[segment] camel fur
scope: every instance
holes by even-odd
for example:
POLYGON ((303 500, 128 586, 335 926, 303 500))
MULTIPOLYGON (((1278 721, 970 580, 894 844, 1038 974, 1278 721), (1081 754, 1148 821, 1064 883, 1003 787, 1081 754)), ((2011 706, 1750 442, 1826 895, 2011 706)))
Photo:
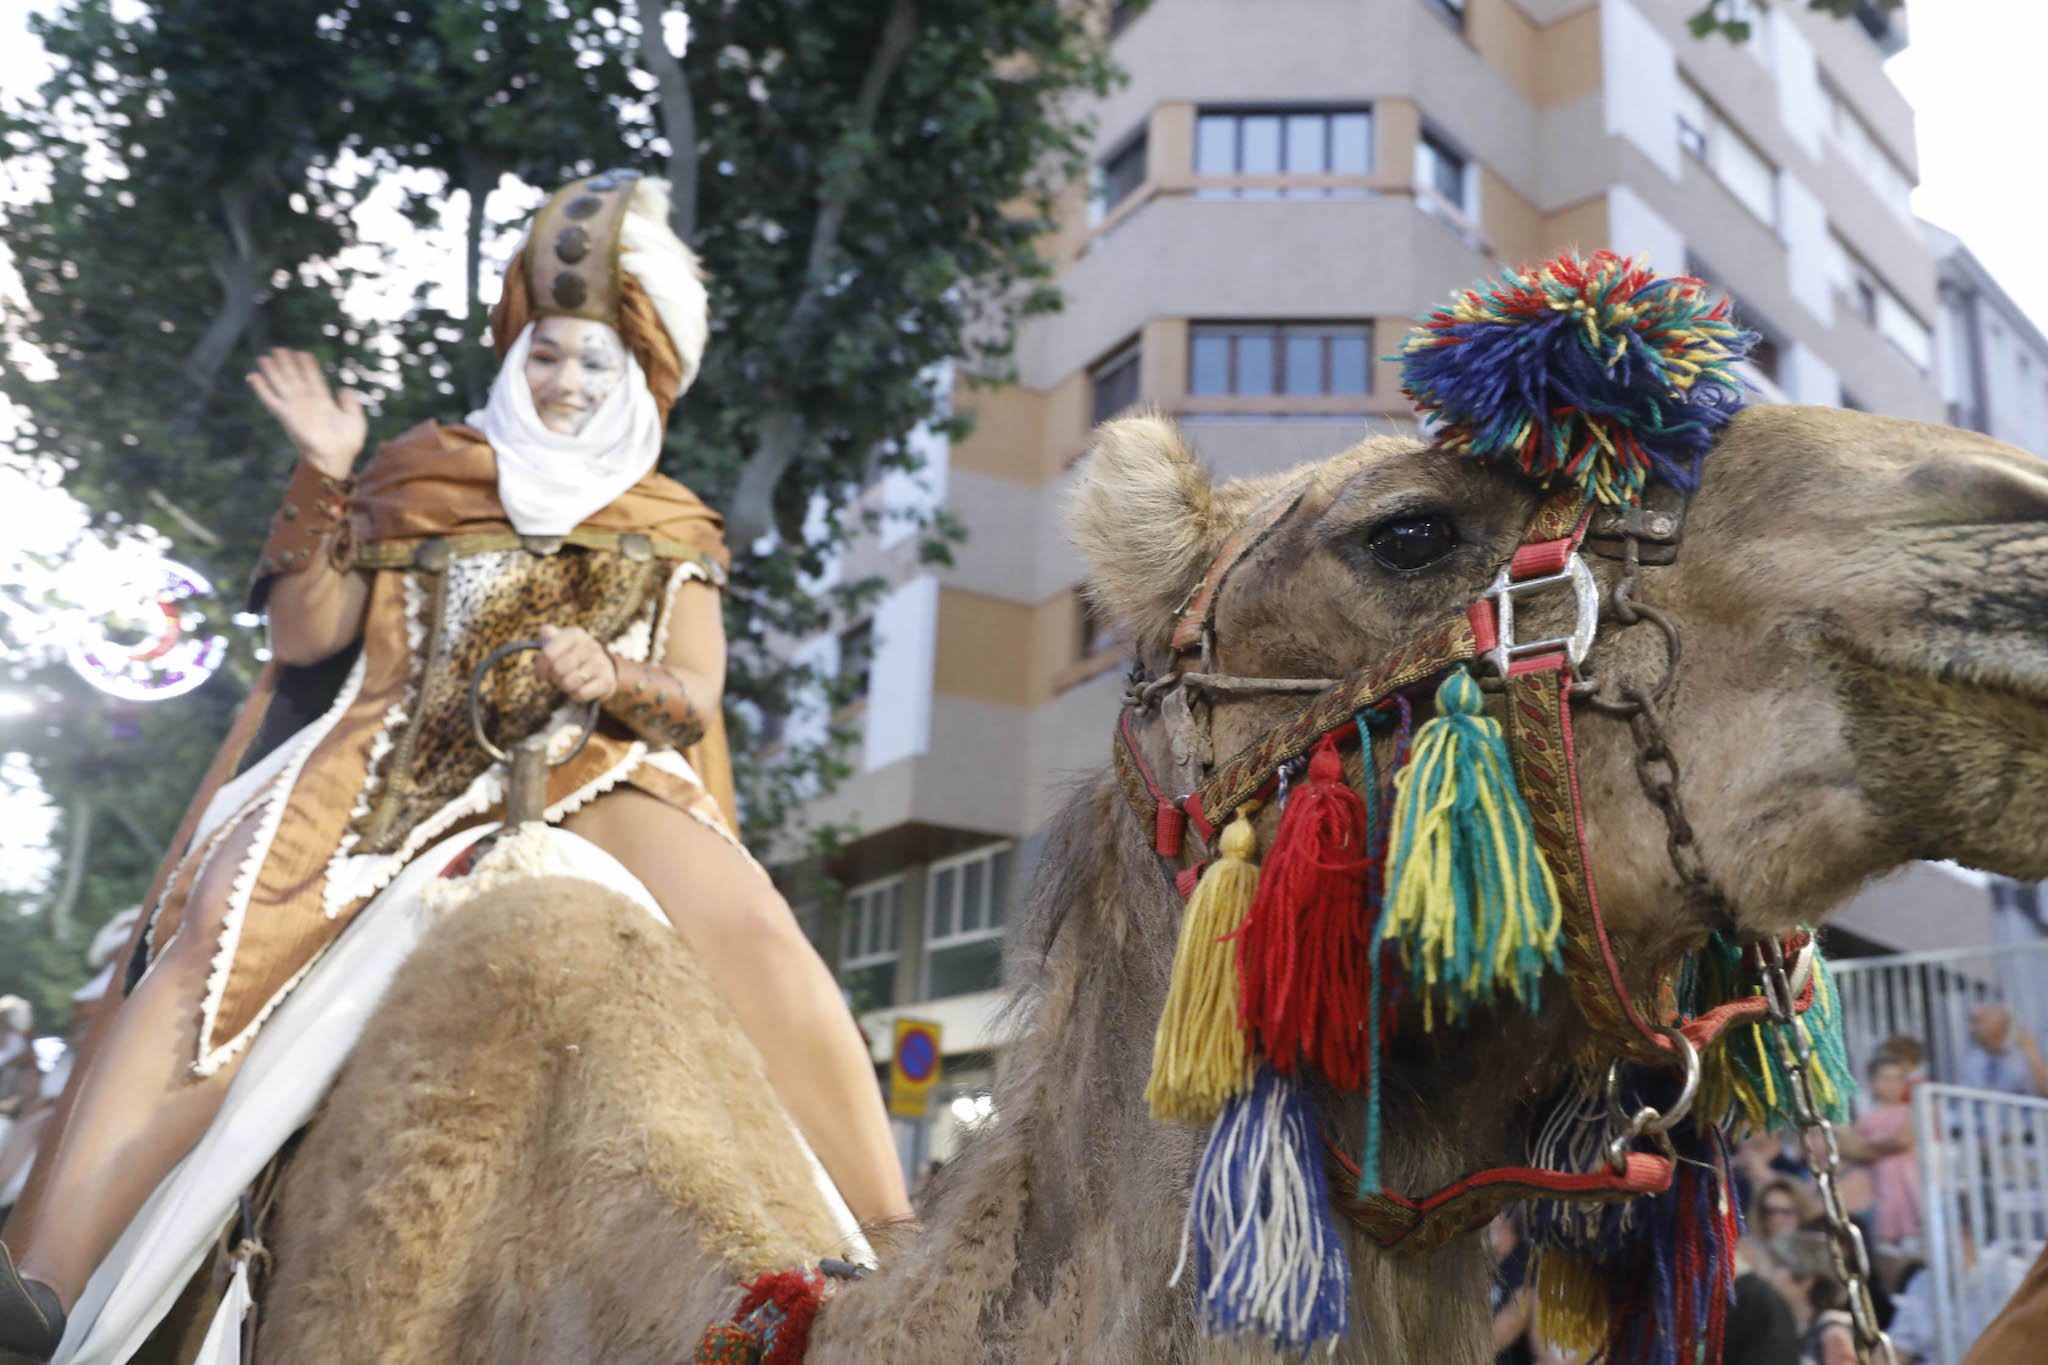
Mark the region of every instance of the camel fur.
MULTIPOLYGON (((540 882, 454 916, 399 983, 306 1143, 279 1210, 285 1234, 262 1344, 282 1360, 320 1358, 317 1342, 349 1340, 353 1356, 384 1361, 686 1360, 739 1274, 836 1250, 768 1111, 759 1065, 681 942, 586 889, 540 882)), ((1662 710, 1701 855, 1746 932, 1818 921, 1863 881, 1914 857, 1956 857, 2019 879, 2048 877, 2048 478, 2033 457, 1971 433, 1835 410, 1770 407, 1744 411, 1717 438, 1676 565, 1644 568, 1636 592, 1679 624, 1685 650, 1662 710)), ((1170 1365, 1278 1359, 1263 1347, 1200 1339, 1189 1286, 1168 1287, 1202 1132, 1151 1120, 1141 1099, 1182 906, 1106 767, 1078 784, 1055 820, 1005 965, 1015 1033, 996 1086, 996 1115, 945 1169, 921 1235, 825 1308, 809 1362, 1166 1362, 1170 1365)), ((1174 614, 1242 519, 1284 487, 1303 497, 1234 572, 1216 604, 1218 669, 1256 676, 1341 677, 1480 591, 1519 538, 1539 495, 1516 477, 1391 436, 1271 478, 1215 488, 1167 421, 1145 416, 1107 425, 1077 479, 1073 526, 1098 598, 1122 623, 1152 677, 1167 671, 1174 614), (1397 572, 1370 551, 1377 527, 1426 514, 1451 525, 1454 547, 1440 563, 1397 572)), ((1482 1010, 1454 1030, 1403 1020, 1386 1065, 1385 1176, 1390 1187, 1418 1193, 1525 1153, 1532 1119, 1589 1037, 1562 989, 1545 990, 1540 1014, 1482 1010)), ((1594 870, 1625 975, 1644 984, 1713 929, 1684 907, 1661 816, 1642 793, 1627 725, 1587 713, 1577 731, 1594 870)), ((1355 1332, 1330 1358, 1353 1365, 1466 1365, 1487 1358, 1486 1259, 1475 1235, 1424 1257, 1388 1253, 1352 1234, 1355 1332)), ((1608 622, 1589 666, 1614 682, 1650 680, 1664 664, 1661 636, 1608 622)), ((1281 720, 1299 700, 1259 696, 1214 708, 1214 753, 1227 755, 1281 720)), ((1137 724, 1147 762, 1179 791, 1194 785, 1155 713, 1137 724)))

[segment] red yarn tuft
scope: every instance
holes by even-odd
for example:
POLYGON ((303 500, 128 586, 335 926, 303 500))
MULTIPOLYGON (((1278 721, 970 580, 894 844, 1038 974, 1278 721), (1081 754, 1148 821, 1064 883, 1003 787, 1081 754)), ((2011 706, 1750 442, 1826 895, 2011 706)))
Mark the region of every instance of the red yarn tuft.
POLYGON ((1307 781, 1290 795, 1272 849, 1264 861, 1255 898, 1240 932, 1239 963, 1243 1024, 1279 1073, 1292 1075, 1304 1059, 1332 1083, 1349 1090, 1363 1087, 1370 1072, 1370 973, 1374 960, 1365 893, 1372 860, 1367 847, 1365 803, 1343 780, 1341 759, 1334 736, 1327 736, 1313 753, 1307 781))

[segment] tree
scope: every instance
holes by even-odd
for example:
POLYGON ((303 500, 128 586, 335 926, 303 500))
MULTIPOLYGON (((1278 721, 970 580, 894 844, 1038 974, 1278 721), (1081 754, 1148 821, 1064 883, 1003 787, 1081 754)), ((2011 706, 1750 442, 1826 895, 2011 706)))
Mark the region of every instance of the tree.
MULTIPOLYGON (((1736 44, 1752 38, 1753 23, 1744 16, 1753 11, 1739 0, 1710 0, 1688 19, 1693 35, 1704 38, 1718 32, 1736 44)), ((1838 19, 1860 18, 1867 14, 1881 20, 1903 7, 1904 0, 1806 0, 1810 9, 1838 19)))
MULTIPOLYGON (((771 645, 815 632, 877 587, 852 582, 821 598, 805 588, 861 523, 844 505, 873 463, 912 468, 908 436, 923 422, 959 435, 935 378, 942 361, 999 376, 1017 317, 1055 303, 1036 246, 1050 226, 1050 193, 1081 170, 1084 128, 1067 112, 1072 92, 1105 89, 1112 71, 1080 8, 1038 0, 717 0, 690 8, 691 43, 679 61, 668 44, 679 15, 653 0, 623 10, 572 0, 158 0, 141 7, 78 0, 34 24, 57 68, 41 98, 6 121, 14 163, 42 174, 46 195, 0 207, 27 306, 9 321, 0 392, 27 417, 11 459, 55 464, 107 533, 145 523, 221 585, 238 585, 258 550, 290 461, 237 377, 270 344, 304 345, 372 396, 379 436, 426 416, 457 421, 480 393, 491 363, 479 343, 491 279, 485 197, 498 185, 545 187, 613 163, 673 177, 676 226, 700 250, 712 279, 713 339, 698 386, 676 411, 663 466, 732 514, 737 565, 728 604, 733 725, 753 839, 787 820, 801 796, 842 772, 845 735, 765 762, 758 717, 830 683, 771 645), (424 287, 396 321, 351 315, 344 300, 371 270, 355 210, 395 179, 419 222, 447 207, 464 215, 466 289, 455 307, 436 308, 424 287)), ((98 851, 121 843, 116 805, 147 838, 165 841, 261 642, 239 631, 229 673, 201 693, 109 728, 90 719, 103 704, 18 647, 10 666, 44 692, 49 710, 0 738, 28 755, 43 787, 98 851)), ((102 877, 97 860, 76 898, 78 932, 140 896, 149 868, 102 877)), ((944 525, 926 543, 944 557, 944 525)))

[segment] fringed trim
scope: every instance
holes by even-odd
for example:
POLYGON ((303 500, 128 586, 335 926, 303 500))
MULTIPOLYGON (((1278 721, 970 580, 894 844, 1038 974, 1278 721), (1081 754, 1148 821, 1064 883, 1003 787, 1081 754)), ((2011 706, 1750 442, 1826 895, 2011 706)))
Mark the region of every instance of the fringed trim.
POLYGON ((360 841, 360 824, 371 815, 375 794, 387 779, 382 767, 396 747, 395 735, 408 723, 419 698, 429 661, 422 658, 429 632, 426 614, 432 602, 427 591, 416 575, 403 575, 402 582, 408 661, 406 684, 400 698, 387 709, 380 729, 372 740, 362 784, 335 853, 330 860, 322 896, 323 913, 330 920, 338 917, 352 901, 338 894, 338 884, 360 841))
POLYGON ((471 902, 478 896, 515 881, 550 875, 554 865, 551 830, 542 822, 529 822, 499 836, 465 876, 435 878, 421 886, 420 902, 434 913, 445 914, 471 902))
MULTIPOLYGON (((260 826, 231 886, 229 902, 203 998, 195 1075, 211 1075, 236 1052, 255 1027, 254 1023, 227 1046, 217 1049, 212 1044, 213 1031, 231 971, 248 903, 289 804, 290 795, 307 760, 352 705, 365 677, 366 660, 359 655, 327 713, 301 733, 300 745, 269 788, 250 807, 262 803, 263 814, 260 826)), ((247 810, 225 823, 223 829, 234 828, 249 817, 247 810)), ((281 989, 264 1008, 263 1015, 284 995, 281 989)))

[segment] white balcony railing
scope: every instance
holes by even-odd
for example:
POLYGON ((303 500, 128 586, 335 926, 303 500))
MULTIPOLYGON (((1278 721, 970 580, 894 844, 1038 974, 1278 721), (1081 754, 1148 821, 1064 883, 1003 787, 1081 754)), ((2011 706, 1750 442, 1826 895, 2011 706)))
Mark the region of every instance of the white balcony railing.
POLYGON ((1830 963, 1840 994, 1849 1061, 1859 1082, 1876 1051, 1891 1037, 1905 1035, 1920 1039, 1926 1050, 1925 1076, 1940 1083, 1962 1080, 1962 1059, 1970 1040, 1970 1012, 1980 1003, 2002 1003, 2012 1010, 2014 1028, 2025 1028, 2037 1038, 2048 1037, 2048 941, 2029 942, 1845 960, 1830 963))
POLYGON ((1956 1365, 2017 1288, 2048 1239, 2048 1100, 1929 1082, 1914 1086, 1915 1149, 1921 1181, 1923 1271, 1899 1299, 1892 1327, 1896 1345, 1923 1365, 1956 1365))

